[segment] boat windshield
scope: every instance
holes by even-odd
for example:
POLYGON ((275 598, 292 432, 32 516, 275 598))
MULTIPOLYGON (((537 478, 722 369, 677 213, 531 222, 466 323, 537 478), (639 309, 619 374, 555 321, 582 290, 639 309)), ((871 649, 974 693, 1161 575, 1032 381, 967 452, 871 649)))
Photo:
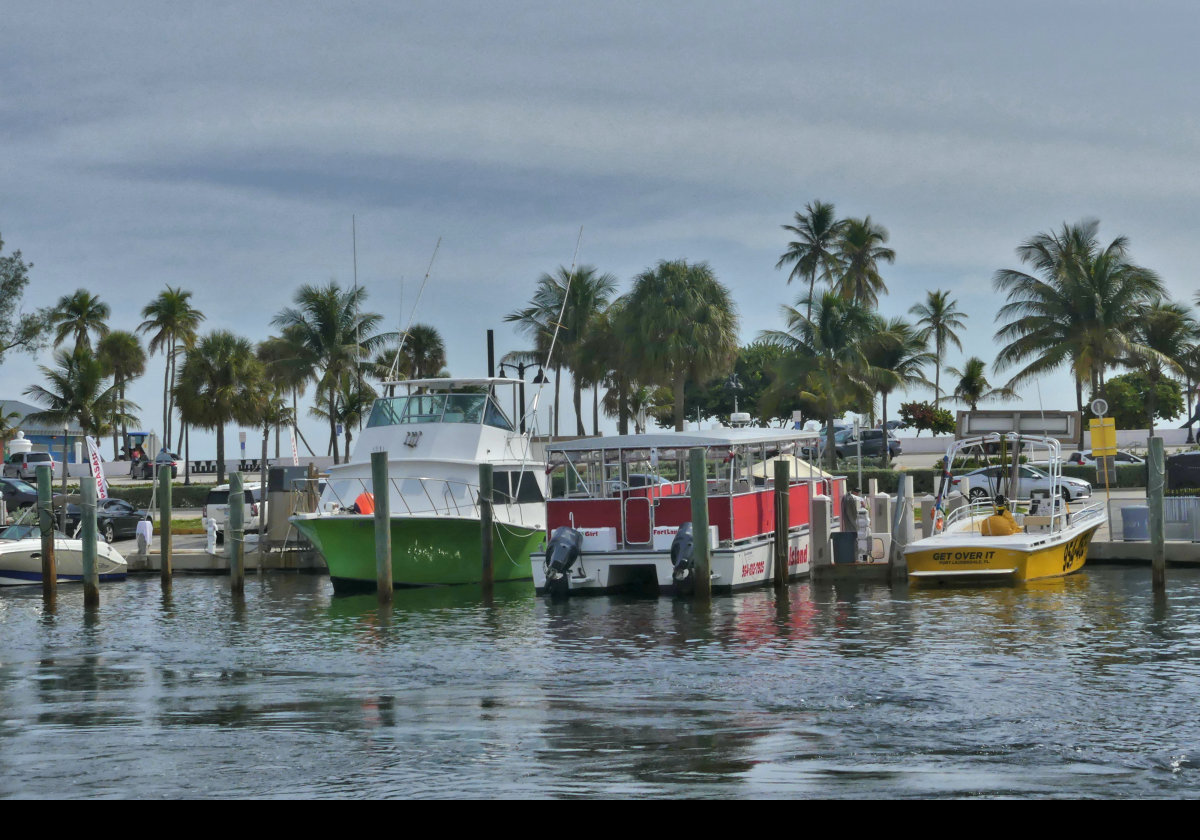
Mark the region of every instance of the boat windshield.
MULTIPOLYGON (((6 527, 0 530, 0 540, 9 540, 11 541, 35 538, 40 538, 40 530, 38 526, 26 524, 19 524, 6 527)), ((67 535, 56 529, 53 536, 57 539, 68 539, 67 535)))
POLYGON ((481 423, 511 431, 512 424, 493 398, 485 393, 456 394, 434 393, 379 398, 375 401, 368 423, 368 427, 411 424, 447 423, 476 425, 481 423))

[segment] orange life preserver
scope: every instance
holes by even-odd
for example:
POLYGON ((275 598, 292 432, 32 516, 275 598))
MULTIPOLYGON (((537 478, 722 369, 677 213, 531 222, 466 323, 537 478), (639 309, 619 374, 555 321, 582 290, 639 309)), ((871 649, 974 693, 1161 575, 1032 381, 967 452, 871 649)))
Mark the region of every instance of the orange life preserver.
POLYGON ((362 492, 356 499, 354 504, 360 514, 373 514, 375 509, 373 494, 368 492, 362 492))

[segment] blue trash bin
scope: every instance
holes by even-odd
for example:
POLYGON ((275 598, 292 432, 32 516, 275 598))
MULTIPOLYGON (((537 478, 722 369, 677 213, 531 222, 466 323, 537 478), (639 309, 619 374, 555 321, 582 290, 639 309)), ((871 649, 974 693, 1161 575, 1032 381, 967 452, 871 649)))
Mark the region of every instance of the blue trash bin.
POLYGON ((834 564, 853 564, 856 560, 857 532, 833 532, 832 537, 833 559, 834 564))
POLYGON ((1124 541, 1149 541, 1149 507, 1144 505, 1122 507, 1122 532, 1124 541))

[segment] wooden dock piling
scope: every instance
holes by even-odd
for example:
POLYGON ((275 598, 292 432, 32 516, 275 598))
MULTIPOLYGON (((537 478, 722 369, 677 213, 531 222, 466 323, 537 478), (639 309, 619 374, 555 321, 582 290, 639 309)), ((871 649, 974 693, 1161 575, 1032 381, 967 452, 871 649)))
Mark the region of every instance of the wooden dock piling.
POLYGON ((1149 513, 1149 525, 1152 550, 1152 588, 1157 593, 1165 592, 1165 523, 1164 510, 1165 458, 1163 437, 1153 436, 1148 439, 1147 463, 1148 474, 1147 498, 1149 513))
POLYGON ((245 573, 244 560, 244 538, 245 496, 241 474, 234 471, 230 477, 230 490, 228 498, 228 520, 230 528, 227 539, 229 543, 230 563, 231 593, 238 595, 243 594, 245 573))
POLYGON ((98 538, 97 515, 97 489, 95 480, 87 476, 80 480, 80 504, 82 555, 82 575, 84 590, 84 607, 98 607, 100 602, 97 565, 97 542, 98 538))
POLYGON ((160 534, 160 567, 161 585, 165 588, 171 587, 172 577, 172 496, 171 467, 169 463, 160 466, 158 474, 158 493, 160 522, 159 526, 160 534))
POLYGON ((56 597, 57 574, 54 541, 54 518, 52 505, 53 485, 52 469, 48 464, 36 468, 38 499, 37 505, 41 543, 41 565, 43 597, 47 605, 52 604, 56 597))
POLYGON ((689 451, 689 468, 690 492, 694 547, 694 594, 697 599, 705 601, 711 600, 711 553, 707 499, 707 477, 704 447, 692 447, 689 451))
POLYGON ((788 571, 790 507, 790 463, 781 457, 774 462, 775 533, 774 540, 774 583, 777 588, 783 588, 787 586, 789 576, 788 571))
POLYGON ((392 601, 394 584, 393 577, 389 484, 388 473, 388 451, 371 452, 371 470, 374 511, 374 525, 377 590, 379 603, 387 603, 392 601))
POLYGON ((479 466, 479 497, 481 532, 481 583, 485 596, 490 596, 494 587, 493 490, 493 464, 482 462, 479 466))

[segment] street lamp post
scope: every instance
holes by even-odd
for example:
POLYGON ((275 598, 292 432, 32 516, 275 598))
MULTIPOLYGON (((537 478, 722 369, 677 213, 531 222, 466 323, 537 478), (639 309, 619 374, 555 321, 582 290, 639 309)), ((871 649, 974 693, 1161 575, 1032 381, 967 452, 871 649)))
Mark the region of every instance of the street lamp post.
MULTIPOLYGON (((526 431, 525 418, 525 382, 524 377, 526 368, 534 366, 533 364, 527 365, 523 362, 500 362, 499 367, 500 374, 505 376, 505 368, 515 368, 520 381, 519 390, 519 399, 520 405, 517 413, 519 420, 519 430, 523 435, 526 431)), ((533 380, 533 384, 543 384, 550 381, 545 376, 540 364, 538 364, 539 371, 533 380)))

